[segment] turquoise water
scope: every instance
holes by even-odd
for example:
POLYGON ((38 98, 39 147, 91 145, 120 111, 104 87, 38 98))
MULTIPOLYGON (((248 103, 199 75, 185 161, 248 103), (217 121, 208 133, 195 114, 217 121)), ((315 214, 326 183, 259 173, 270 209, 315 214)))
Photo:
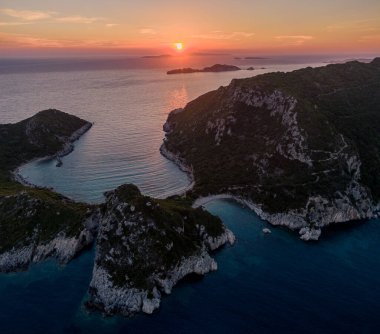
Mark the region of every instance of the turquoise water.
MULTIPOLYGON (((89 250, 62 268, 52 260, 34 266, 27 272, 0 275, 0 333, 232 333, 378 333, 380 302, 380 240, 379 219, 342 228, 326 231, 319 243, 304 243, 294 234, 279 228, 272 228, 272 235, 263 235, 262 228, 267 225, 252 212, 232 202, 218 200, 207 204, 207 209, 221 218, 237 236, 235 247, 227 247, 214 254, 219 266, 219 270, 201 279, 181 282, 168 297, 164 298, 161 309, 151 316, 139 315, 132 318, 105 318, 96 313, 87 313, 83 306, 93 267, 94 250, 89 250)), ((249 76, 270 71, 282 70, 287 71, 309 65, 323 65, 322 61, 310 63, 293 63, 264 61, 266 69, 228 73, 198 73, 194 75, 166 76, 165 71, 175 66, 163 65, 157 66, 105 66, 96 70, 86 63, 25 63, 10 66, 0 60, 0 123, 15 122, 33 115, 36 111, 52 107, 74 114, 94 122, 94 127, 78 141, 74 152, 63 159, 63 167, 57 168, 54 161, 37 161, 24 166, 21 172, 30 182, 51 187, 75 199, 96 202, 103 201, 103 192, 126 182, 136 183, 146 194, 162 197, 178 192, 187 187, 189 181, 184 173, 160 155, 158 150, 163 138, 162 126, 170 110, 182 106, 190 100, 207 91, 229 83, 232 78, 249 76)), ((245 62, 244 66, 259 65, 245 62)), ((207 60, 206 66, 216 62, 207 60)))
POLYGON ((151 316, 140 315, 130 318, 105 318, 98 314, 89 314, 82 307, 92 270, 93 250, 89 251, 73 261, 64 268, 60 268, 52 261, 37 265, 26 273, 6 275, 0 275, 0 332, 29 333, 54 332, 61 333, 272 333, 376 333, 380 324, 378 314, 380 307, 379 265, 380 261, 379 245, 380 241, 379 220, 373 220, 366 223, 353 225, 344 231, 329 231, 319 243, 305 243, 284 229, 271 228, 273 234, 263 235, 262 229, 266 224, 252 212, 232 202, 217 200, 206 205, 209 211, 220 216, 237 237, 237 243, 232 247, 226 247, 214 254, 218 264, 218 271, 208 274, 203 279, 181 282, 173 291, 172 295, 164 298, 161 309, 151 316))

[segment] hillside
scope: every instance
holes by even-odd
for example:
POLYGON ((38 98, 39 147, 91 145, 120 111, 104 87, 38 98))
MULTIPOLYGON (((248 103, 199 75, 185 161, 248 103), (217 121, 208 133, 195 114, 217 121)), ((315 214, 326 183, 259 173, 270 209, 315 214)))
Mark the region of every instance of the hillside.
POLYGON ((332 223, 373 217, 379 212, 380 181, 380 57, 368 64, 353 62, 326 66, 319 68, 308 68, 287 73, 270 73, 246 79, 233 80, 230 85, 208 93, 191 102, 182 110, 176 110, 170 114, 164 128, 167 133, 162 149, 163 154, 170 153, 178 161, 192 170, 195 181, 193 196, 197 197, 212 194, 229 193, 249 202, 261 216, 276 225, 284 225, 300 231, 305 239, 318 239, 321 227, 332 223))

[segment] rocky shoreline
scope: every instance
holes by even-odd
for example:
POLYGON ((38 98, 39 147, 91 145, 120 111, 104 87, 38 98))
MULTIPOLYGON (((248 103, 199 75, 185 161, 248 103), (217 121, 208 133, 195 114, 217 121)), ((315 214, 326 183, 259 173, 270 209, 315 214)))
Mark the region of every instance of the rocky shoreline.
POLYGON ((82 136, 89 130, 90 130, 93 125, 93 123, 88 122, 82 127, 76 131, 69 137, 65 143, 63 148, 52 157, 50 158, 55 158, 57 161, 57 167, 59 167, 63 165, 61 158, 69 154, 74 150, 74 146, 73 143, 79 139, 82 136))
POLYGON ((81 252, 85 248, 92 244, 95 239, 96 232, 98 221, 98 213, 95 213, 86 220, 84 228, 79 234, 78 236, 68 236, 64 233, 60 233, 52 239, 45 243, 39 243, 36 233, 34 240, 29 240, 31 244, 19 247, 14 247, 10 250, 0 254, 0 272, 11 272, 27 270, 30 265, 36 263, 41 262, 49 258, 55 258, 61 265, 65 265, 81 252))
MULTIPOLYGON (((14 180, 15 181, 25 186, 33 188, 45 188, 36 185, 32 183, 27 180, 21 175, 20 170, 22 167, 35 161, 54 160, 54 158, 57 162, 56 166, 59 167, 63 165, 62 158, 65 156, 70 154, 75 149, 74 142, 80 139, 80 137, 90 130, 93 125, 91 122, 87 123, 76 131, 65 141, 64 146, 61 150, 54 154, 45 156, 44 157, 34 158, 26 162, 14 169, 11 173, 14 180)), ((44 187, 47 189, 51 189, 50 187, 44 187)))

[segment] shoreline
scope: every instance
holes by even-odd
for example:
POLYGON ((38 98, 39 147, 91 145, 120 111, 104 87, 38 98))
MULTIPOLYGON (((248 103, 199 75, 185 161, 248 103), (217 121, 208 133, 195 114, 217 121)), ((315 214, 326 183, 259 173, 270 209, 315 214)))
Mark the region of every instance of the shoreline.
POLYGON ((159 150, 162 156, 164 157, 175 164, 182 171, 186 174, 190 182, 188 186, 187 186, 182 190, 175 194, 175 195, 182 196, 186 194, 186 193, 194 188, 195 184, 195 180, 193 172, 193 168, 185 163, 179 156, 171 152, 166 148, 165 143, 164 141, 160 146, 159 150))
POLYGON ((34 158, 23 163, 14 169, 11 173, 14 181, 19 183, 26 187, 46 189, 52 190, 55 188, 44 186, 39 186, 30 182, 24 177, 20 174, 20 169, 30 163, 35 162, 47 160, 48 161, 57 160, 57 167, 60 167, 63 163, 61 159, 62 158, 70 154, 75 148, 74 142, 80 139, 86 132, 90 130, 94 123, 89 122, 77 130, 68 138, 66 142, 63 143, 63 148, 54 154, 41 157, 34 158))

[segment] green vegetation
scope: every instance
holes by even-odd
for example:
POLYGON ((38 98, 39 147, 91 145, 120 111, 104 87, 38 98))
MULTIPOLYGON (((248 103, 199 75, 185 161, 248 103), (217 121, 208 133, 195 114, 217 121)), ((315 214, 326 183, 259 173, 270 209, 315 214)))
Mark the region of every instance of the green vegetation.
POLYGON ((45 243, 61 232, 68 236, 78 236, 83 229, 83 221, 91 211, 90 206, 72 201, 48 189, 27 187, 12 180, 11 171, 21 164, 31 159, 46 156, 53 155, 62 148, 72 134, 88 122, 71 115, 55 110, 45 110, 28 119, 15 124, 6 124, 0 125, 0 253, 9 250, 13 247, 20 247, 25 245, 45 243))
POLYGON ((78 237, 83 228, 83 221, 88 215, 90 207, 67 200, 66 198, 50 191, 42 189, 30 189, 32 190, 20 192, 16 195, 0 198, 0 253, 9 250, 14 247, 16 248, 32 244, 42 244, 49 241, 55 237, 61 232, 68 237, 78 237))
POLYGON ((219 236, 225 231, 220 219, 199 208, 195 210, 180 198, 160 200, 141 195, 137 187, 133 185, 124 185, 111 192, 107 193, 106 208, 106 216, 103 220, 98 239, 98 245, 100 252, 96 262, 111 274, 113 282, 118 286, 122 287, 128 284, 133 287, 150 290, 155 286, 154 275, 165 277, 165 273, 176 266, 182 258, 200 253, 203 244, 203 240, 200 234, 199 226, 204 226, 206 235, 213 237, 219 236))
MULTIPOLYGON (((168 121, 171 130, 167 135, 166 146, 168 150, 177 154, 193 167, 196 184, 193 195, 205 195, 212 193, 230 192, 245 196, 263 204, 265 209, 270 212, 281 212, 285 210, 304 206, 310 195, 322 195, 328 198, 345 190, 353 176, 347 167, 347 158, 357 154, 361 161, 361 182, 368 187, 376 200, 380 199, 380 91, 380 58, 369 64, 353 62, 316 68, 308 68, 288 73, 270 73, 246 79, 233 80, 230 85, 208 93, 189 103, 182 112, 169 114, 168 121), (297 101, 294 111, 297 115, 298 125, 306 142, 306 155, 312 160, 312 165, 290 158, 278 151, 278 145, 295 145, 294 140, 286 133, 287 129, 280 114, 271 114, 266 104, 260 107, 256 107, 235 99, 234 95, 237 91, 249 93, 255 91, 264 96, 280 91, 286 96, 294 97, 297 101), (339 152, 339 158, 332 158, 334 152, 339 152), (222 141, 217 142, 218 135, 222 141)), ((288 102, 282 102, 286 108, 288 102)))
POLYGON ((12 170, 21 164, 31 159, 46 156, 53 155, 63 148, 65 142, 74 132, 89 123, 81 119, 72 115, 53 109, 38 112, 35 116, 14 124, 0 124, 0 170, 3 174, 12 170))

